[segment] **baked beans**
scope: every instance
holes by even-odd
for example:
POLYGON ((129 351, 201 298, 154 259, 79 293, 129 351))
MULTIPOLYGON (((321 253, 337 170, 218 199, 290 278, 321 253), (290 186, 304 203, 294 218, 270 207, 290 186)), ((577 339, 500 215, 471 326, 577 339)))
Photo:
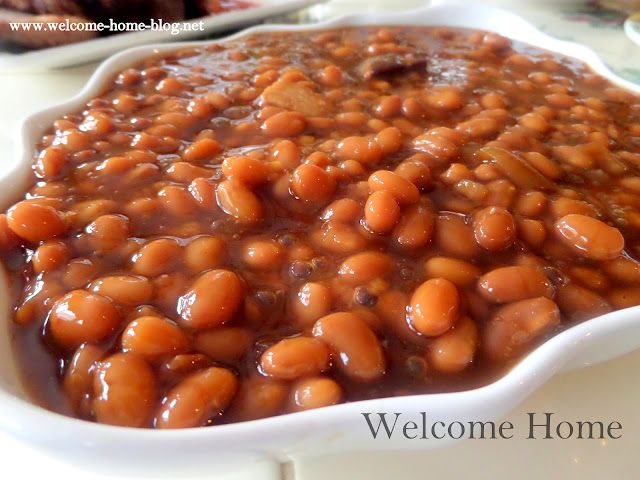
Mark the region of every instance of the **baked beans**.
POLYGON ((225 43, 161 53, 132 65, 83 108, 58 118, 34 147, 33 174, 22 195, 0 215, 0 254, 13 282, 15 350, 28 387, 45 407, 96 422, 133 427, 184 428, 242 421, 376 397, 477 388, 495 379, 532 348, 574 323, 640 303, 640 98, 610 85, 579 62, 491 34, 460 29, 409 27, 358 27, 321 32, 257 33, 225 43))

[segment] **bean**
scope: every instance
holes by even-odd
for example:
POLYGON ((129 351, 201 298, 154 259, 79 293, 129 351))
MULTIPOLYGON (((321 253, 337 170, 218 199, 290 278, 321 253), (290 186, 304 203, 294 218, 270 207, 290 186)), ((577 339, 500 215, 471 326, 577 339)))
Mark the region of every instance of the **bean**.
POLYGON ((640 284, 640 264, 634 260, 624 257, 618 257, 618 258, 604 262, 602 266, 605 272, 616 281, 631 285, 640 284))
POLYGON ((427 164, 420 159, 420 153, 402 162, 397 166, 394 172, 412 183, 420 189, 428 189, 432 184, 431 172, 427 164))
POLYGON ((98 266, 96 262, 86 258, 74 258, 66 264, 61 276, 62 282, 67 289, 76 289, 84 287, 89 282, 95 278, 98 273, 98 266))
POLYGON ((520 352, 526 345, 558 325, 560 321, 560 312, 557 305, 551 300, 545 297, 538 297, 507 304, 496 311, 487 324, 484 331, 483 342, 485 353, 494 361, 505 361, 520 352))
POLYGON ((34 271, 37 273, 52 271, 63 265, 69 260, 70 254, 69 249, 65 243, 60 241, 54 241, 50 240, 43 243, 34 253, 32 260, 34 271))
POLYGON ((156 88, 159 92, 168 95, 176 95, 183 91, 185 87, 184 83, 180 80, 174 77, 168 77, 161 80, 158 84, 156 88))
POLYGON ((481 103, 483 107, 488 109, 497 108, 506 108, 507 104, 503 96, 498 93, 494 92, 489 92, 481 97, 481 103))
POLYGON ((624 238, 618 229, 610 226, 599 220, 588 216, 577 214, 569 214, 559 219, 554 225, 556 232, 563 243, 575 252, 585 257, 595 260, 611 260, 619 256, 624 248, 625 243, 624 238))
POLYGON ((338 383, 334 380, 326 377, 313 377, 298 381, 292 388, 292 402, 294 411, 301 411, 324 407, 334 405, 341 402, 343 395, 342 389, 338 383))
POLYGON ((382 159, 383 153, 382 149, 376 141, 365 137, 360 137, 355 136, 345 138, 340 142, 338 143, 336 152, 340 159, 345 160, 354 160, 364 164, 371 165, 378 163, 382 159))
POLYGON ((529 113, 520 117, 519 122, 521 125, 534 131, 535 133, 542 134, 546 133, 550 128, 548 121, 541 115, 537 113, 529 113))
POLYGON ((74 212, 73 222, 76 227, 83 227, 85 226, 99 217, 117 211, 118 205, 115 201, 106 199, 95 199, 77 203, 71 207, 70 211, 74 212))
POLYGON ((587 169, 595 166, 594 150, 592 144, 584 144, 582 145, 577 145, 573 146, 563 145, 553 147, 553 153, 556 158, 560 160, 560 162, 570 165, 574 167, 587 169))
POLYGON ((469 180, 473 178, 473 174, 469 168, 465 165, 461 163, 452 163, 449 167, 441 176, 441 180, 449 185, 454 185, 464 180, 469 180))
POLYGON ((129 234, 129 219, 123 215, 114 215, 104 215, 99 217, 87 226, 85 230, 89 238, 89 243, 97 252, 107 252, 113 250, 121 245, 127 238, 129 234))
POLYGON ((112 303, 106 297, 81 290, 73 290, 55 302, 51 310, 48 325, 51 333, 57 344, 64 348, 75 348, 84 342, 95 343, 103 340, 113 333, 120 323, 120 315, 112 303))
POLYGON ((197 207, 192 196, 186 188, 175 185, 169 185, 158 191, 158 200, 167 213, 176 217, 182 217, 191 215, 197 207))
POLYGON ((407 309, 410 301, 409 296, 400 290, 390 289, 379 295, 375 308, 375 312, 383 322, 383 326, 389 329, 403 341, 411 344, 424 345, 424 337, 416 333, 409 325, 407 309))
POLYGON ((174 239, 158 239, 145 244, 132 258, 132 271, 136 274, 151 277, 156 276, 171 271, 180 259, 182 252, 182 248, 174 239))
POLYGON ((337 123, 342 126, 350 128, 359 128, 366 124, 369 119, 367 115, 361 112, 351 111, 338 113, 335 118, 337 123))
POLYGON ((233 156, 225 159, 222 165, 222 170, 225 176, 229 179, 236 180, 245 185, 250 187, 259 185, 268 181, 268 169, 265 163, 249 157, 243 156, 233 156))
POLYGON ((213 176, 214 172, 206 168, 200 167, 187 162, 174 162, 166 171, 167 177, 176 182, 181 183, 188 183, 197 178, 213 176))
POLYGON ((115 156, 106 159, 95 169, 106 175, 121 175, 131 170, 141 163, 138 159, 134 157, 115 156))
POLYGON ((233 318, 239 308, 243 298, 243 289, 239 277, 233 272, 226 270, 213 270, 205 273, 196 279, 191 288, 179 299, 177 309, 180 316, 179 323, 189 328, 200 329, 217 327, 227 322, 233 318))
POLYGON ((385 276, 393 267, 393 263, 391 259, 388 255, 374 251, 368 251, 353 255, 344 260, 339 268, 338 273, 341 279, 348 283, 353 285, 364 284, 378 278, 385 276))
POLYGON ((360 204, 354 200, 349 198, 343 198, 331 202, 324 210, 320 218, 323 220, 334 220, 343 223, 350 223, 356 220, 360 215, 362 210, 360 204))
POLYGON ((229 180, 221 181, 216 190, 216 195, 218 204, 223 211, 243 224, 254 224, 262 220, 264 216, 264 208, 260 199, 251 191, 239 183, 229 180))
POLYGON ((205 98, 207 102, 217 110, 223 110, 227 108, 231 103, 228 97, 221 93, 215 91, 211 91, 206 94, 205 98))
POLYGON ((611 311, 611 307, 606 300, 596 293, 573 283, 569 283, 558 287, 555 299, 560 309, 567 318, 583 320, 607 313, 611 311))
POLYGON ((65 394, 70 401, 72 407, 76 412, 87 413, 91 410, 89 403, 92 396, 92 372, 98 361, 102 357, 103 353, 101 349, 91 344, 82 344, 76 351, 70 361, 63 378, 63 389, 65 394))
POLYGON ((494 251, 498 251, 503 250, 511 246, 515 239, 516 229, 513 217, 507 210, 501 207, 487 207, 477 212, 474 217, 473 226, 475 239, 479 245, 487 250, 494 251))
POLYGON ((135 427, 143 427, 148 425, 154 407, 156 394, 155 388, 156 380, 153 371, 147 363, 132 353, 116 353, 99 363, 94 373, 93 384, 94 401, 93 405, 97 422, 120 426, 135 427))
POLYGON ((541 174, 522 159, 514 154, 502 148, 496 147, 483 147, 479 152, 481 157, 491 162, 518 187, 525 190, 550 190, 553 186, 546 177, 541 174))
POLYGON ((234 398, 229 414, 234 420, 241 421, 260 419, 278 414, 285 403, 288 392, 288 388, 284 383, 270 378, 252 377, 242 383, 237 394, 234 398))
POLYGON ((7 215, 3 214, 0 214, 0 250, 6 251, 17 247, 20 241, 19 237, 13 232, 9 226, 8 221, 7 215))
POLYGON ((375 109, 377 115, 382 118, 388 118, 396 116, 400 113, 402 106, 402 100, 399 96, 395 95, 381 97, 375 109))
POLYGON ((640 288, 636 287, 626 287, 614 289, 607 294, 607 299, 612 306, 616 309, 622 309, 635 306, 640 305, 640 288))
POLYGON ((181 272, 175 272, 173 273, 166 273, 154 278, 152 282, 154 293, 153 300, 154 304, 166 311, 171 311, 175 310, 176 303, 181 295, 186 291, 189 286, 189 282, 186 276, 181 272))
POLYGON ((7 223, 10 229, 18 236, 30 242, 35 243, 61 235, 67 230, 67 226, 61 213, 53 207, 28 201, 23 201, 16 204, 7 211, 7 223))
POLYGON ((298 290, 291 302, 291 310, 296 322, 300 327, 305 328, 312 326, 315 321, 329 313, 333 302, 333 297, 330 289, 321 283, 310 282, 305 284, 298 290))
POLYGON ((527 266, 511 266, 497 268, 483 275, 478 282, 478 289, 481 295, 489 301, 497 303, 507 303, 528 298, 544 296, 551 298, 554 292, 553 287, 548 279, 539 268, 527 266))
POLYGON ((385 170, 378 170, 371 175, 368 180, 369 187, 372 192, 383 191, 388 191, 396 200, 401 205, 413 204, 419 201, 420 194, 416 186, 396 173, 385 170))
POLYGON ((302 164, 296 168, 292 176, 291 183, 291 188, 297 197, 303 200, 313 202, 323 202, 328 200, 334 194, 336 187, 336 182, 326 171, 316 165, 306 164, 302 164))
POLYGON ((194 374, 183 380, 170 390, 155 416, 154 427, 163 429, 170 428, 187 428, 200 426, 216 415, 220 413, 228 407, 238 388, 238 381, 233 373, 226 369, 217 367, 211 367, 194 374))
POLYGON ((460 153, 459 141, 463 138, 461 133, 445 127, 442 127, 430 130, 424 134, 414 137, 413 144, 414 149, 428 154, 441 161, 449 161, 456 157, 460 153))
POLYGON ((359 317, 364 320, 374 333, 378 334, 382 334, 384 327, 383 321, 376 313, 371 310, 371 308, 377 306, 377 300, 374 305, 364 306, 356 306, 350 310, 352 314, 353 313, 359 317))
POLYGON ((418 204, 408 207, 393 230, 392 235, 397 245, 402 249, 415 249, 424 246, 431 240, 434 230, 434 215, 430 207, 425 204, 418 204))
POLYGON ((501 124, 497 120, 490 117, 475 117, 460 123, 456 126, 456 130, 460 132, 470 139, 487 139, 493 137, 498 134, 501 128, 501 124))
POLYGON ((264 121, 261 127, 262 131, 267 135, 271 137, 292 137, 300 134, 306 129, 307 125, 305 117, 300 112, 287 111, 283 111, 268 118, 264 121))
POLYGON ((347 255, 361 250, 366 247, 367 243, 357 230, 351 226, 342 224, 341 222, 327 221, 322 227, 313 237, 314 242, 320 248, 339 255, 347 255))
POLYGON ((346 160, 340 163, 339 166, 345 173, 351 177, 359 177, 365 174, 366 171, 362 164, 356 161, 357 160, 346 160))
POLYGON ((34 166, 34 170, 39 178, 50 179, 57 177, 62 173, 67 163, 67 155, 62 148, 57 147, 47 147, 39 154, 34 166))
POLYGON ((334 65, 327 65, 320 73, 320 82, 325 85, 330 86, 339 86, 342 81, 342 70, 338 67, 334 65))
POLYGON ((129 323, 122 334, 121 343, 123 352, 131 352, 150 361, 156 360, 162 356, 184 352, 188 347, 189 342, 186 336, 178 326, 169 320, 153 316, 142 316, 129 323))
POLYGON ((465 223, 464 218, 458 215, 449 213, 445 213, 438 216, 435 223, 435 240, 439 247, 446 253, 455 257, 472 258, 480 251, 476 242, 473 229, 465 223))
POLYGON ((517 189, 509 180, 503 179, 498 179, 490 182, 486 185, 488 192, 484 199, 484 203, 485 205, 502 207, 507 208, 511 205, 517 193, 517 189))
POLYGON ((59 137, 61 141, 60 144, 64 146, 68 152, 79 152, 88 149, 90 145, 90 141, 89 134, 78 130, 74 128, 69 129, 64 131, 62 135, 59 137))
POLYGON ((344 373, 352 379, 364 382, 377 380, 385 374, 385 359, 381 345, 373 332, 363 319, 352 313, 339 312, 322 317, 314 324, 313 335, 328 344, 334 355, 334 360, 344 373))
POLYGON ((182 155, 183 159, 188 162, 203 162, 214 157, 221 152, 222 148, 220 144, 216 140, 209 138, 204 138, 194 142, 188 147, 185 150, 182 155))
POLYGON ((563 173, 564 173, 561 167, 554 161, 539 152, 526 152, 521 155, 529 164, 550 180, 556 180, 562 177, 563 173))
POLYGON ((218 327, 211 330, 200 332, 194 338, 193 344, 196 350, 205 354, 214 361, 225 363, 230 363, 239 360, 246 352, 250 345, 251 338, 250 333, 247 329, 239 327, 218 327))
POLYGON ((426 113, 425 109, 423 105, 417 98, 409 97, 404 100, 402 104, 402 112, 407 119, 415 120, 419 120, 425 117, 426 113))
POLYGON ((473 362, 475 354, 479 344, 479 335, 477 325, 468 317, 462 317, 451 330, 434 339, 428 349, 430 364, 438 371, 449 374, 457 373, 462 371, 471 366, 473 362))
POLYGON ((116 303, 124 305, 142 305, 149 301, 153 295, 153 287, 147 278, 141 276, 125 275, 115 275, 100 278, 92 282, 90 286, 90 290, 95 293, 108 297, 116 303))
POLYGON ((515 212, 519 214, 531 217, 535 217, 541 215, 547 204, 547 198, 542 192, 532 191, 519 196, 515 206, 515 212))
POLYGON ((436 278, 424 281, 414 292, 410 300, 409 320, 413 329, 425 336, 438 336, 452 328, 458 319, 460 311, 460 299, 456 286, 451 282, 443 278, 436 278))
POLYGON ((262 372, 266 375, 284 380, 290 380, 318 374, 328 369, 330 364, 329 350, 323 342, 315 338, 302 336, 293 338, 283 339, 265 351, 261 356, 260 365, 262 372))
POLYGON ((276 241, 264 239, 250 240, 243 247, 242 258, 245 265, 252 269, 265 271, 272 270, 276 270, 280 268, 283 258, 283 252, 280 246, 276 241))
POLYGON ((378 132, 375 138, 376 142, 379 144, 382 151, 385 155, 396 153, 402 148, 403 136, 400 130, 395 127, 388 127, 378 132))
POLYGON ((569 214, 579 214, 589 216, 596 217, 597 213, 593 206, 583 201, 565 197, 561 197, 551 202, 550 210, 554 218, 558 219, 569 214))
POLYGON ((383 234, 392 230, 400 217, 400 208, 394 196, 387 190, 380 190, 374 192, 369 196, 365 205, 365 219, 369 228, 376 233, 383 234))
POLYGON ((566 269, 571 278, 591 289, 596 290, 603 290, 609 288, 610 283, 606 275, 598 270, 591 268, 577 265, 566 269))
POLYGON ((293 169, 300 163, 301 157, 300 148, 295 143, 290 140, 280 140, 274 146, 271 154, 274 160, 278 161, 285 169, 293 169))
POLYGON ((211 361, 206 355, 194 353, 192 354, 182 354, 176 355, 161 364, 159 368, 159 376, 161 381, 174 384, 185 376, 207 367, 211 366, 211 361))
POLYGON ((184 263, 192 272, 197 273, 214 268, 220 267, 224 263, 225 257, 225 244, 222 238, 210 236, 201 236, 194 239, 185 247, 184 254, 184 263))
POLYGON ((189 194, 190 193, 199 207, 204 210, 213 211, 217 210, 217 202, 214 184, 209 180, 202 178, 195 178, 188 187, 189 194))
POLYGON ((545 98, 550 105, 557 108, 568 108, 575 105, 575 99, 568 95, 560 93, 554 93, 545 96, 545 98))
POLYGON ((447 111, 457 110, 463 106, 463 98, 459 88, 455 86, 441 86, 436 88, 426 97, 426 101, 429 106, 436 109, 447 111))
POLYGON ((425 262, 425 273, 428 277, 435 278, 442 278, 447 280, 459 287, 466 287, 475 283, 480 274, 480 269, 474 265, 466 261, 448 257, 432 257, 425 262))

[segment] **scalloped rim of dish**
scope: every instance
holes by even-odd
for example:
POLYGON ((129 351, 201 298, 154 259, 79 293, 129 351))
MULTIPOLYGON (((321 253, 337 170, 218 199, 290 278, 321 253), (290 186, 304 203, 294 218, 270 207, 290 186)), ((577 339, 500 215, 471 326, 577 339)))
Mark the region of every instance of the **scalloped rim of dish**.
MULTIPOLYGON (((232 439, 251 450, 266 442, 266 451, 275 431, 300 430, 311 424, 336 424, 352 415, 359 416, 362 411, 414 411, 428 409, 433 402, 444 403, 451 408, 470 408, 468 404, 493 406, 494 411, 506 412, 556 373, 578 358, 578 366, 595 363, 624 354, 640 346, 640 337, 614 353, 606 353, 592 360, 579 358, 594 340, 640 328, 640 307, 632 307, 604 315, 576 325, 550 338, 523 358, 498 380, 479 388, 451 393, 440 393, 391 397, 346 403, 320 409, 207 428, 194 428, 166 431, 117 427, 80 420, 52 412, 19 398, 0 388, 0 428, 16 436, 42 444, 61 443, 78 447, 120 447, 142 441, 147 449, 182 441, 186 445, 205 440, 210 445, 226 446, 225 440, 232 439)), ((584 46, 551 38, 517 15, 498 8, 464 4, 446 4, 398 13, 379 13, 342 16, 322 23, 299 25, 261 25, 215 41, 175 43, 136 47, 112 56, 99 66, 81 92, 70 100, 29 116, 21 127, 19 161, 3 182, 2 199, 9 200, 22 190, 23 182, 9 182, 14 176, 23 179, 31 166, 34 141, 56 117, 79 107, 87 100, 99 94, 116 72, 148 55, 173 49, 229 41, 255 32, 319 30, 346 26, 383 25, 435 25, 476 28, 497 32, 535 46, 577 58, 590 66, 593 70, 617 84, 636 93, 640 93, 640 87, 613 74, 593 51, 584 46), (468 17, 483 18, 486 22, 482 28, 476 23, 458 18, 463 7, 468 17), (428 23, 429 15, 447 18, 446 22, 428 23), (505 20, 509 20, 509 28, 501 28, 505 20)))

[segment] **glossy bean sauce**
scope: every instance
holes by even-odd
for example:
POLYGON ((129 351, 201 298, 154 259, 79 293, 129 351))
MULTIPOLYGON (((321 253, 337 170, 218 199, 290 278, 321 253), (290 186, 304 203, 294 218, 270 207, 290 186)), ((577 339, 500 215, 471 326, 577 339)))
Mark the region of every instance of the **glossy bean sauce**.
POLYGON ((135 427, 180 428, 241 421, 375 397, 462 390, 490 383, 536 345, 573 324, 610 311, 640 304, 640 99, 612 85, 576 61, 483 32, 443 28, 365 27, 313 32, 256 34, 226 43, 159 54, 119 73, 100 96, 54 122, 35 148, 33 174, 24 195, 0 217, 0 248, 13 285, 15 351, 34 400, 50 409, 97 422, 135 427))

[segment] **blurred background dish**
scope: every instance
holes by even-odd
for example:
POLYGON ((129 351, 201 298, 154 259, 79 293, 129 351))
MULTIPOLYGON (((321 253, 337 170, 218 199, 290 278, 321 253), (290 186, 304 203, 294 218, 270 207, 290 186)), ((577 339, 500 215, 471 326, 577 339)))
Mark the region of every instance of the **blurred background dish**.
POLYGON ((101 59, 113 53, 130 47, 152 42, 185 40, 208 36, 214 33, 230 31, 238 27, 258 23, 267 18, 287 13, 322 2, 322 0, 102 0, 0 0, 0 71, 36 71, 73 66, 101 59), (135 22, 150 23, 150 19, 168 24, 178 22, 194 26, 183 28, 177 35, 170 30, 154 30, 134 31, 101 35, 78 25, 94 22, 109 23, 112 18, 114 22, 135 22), (14 22, 24 22, 44 25, 48 22, 62 23, 67 21, 79 31, 28 31, 16 30, 14 22))
POLYGON ((636 44, 640 45, 640 10, 636 13, 631 15, 625 22, 624 27, 626 35, 636 44))

